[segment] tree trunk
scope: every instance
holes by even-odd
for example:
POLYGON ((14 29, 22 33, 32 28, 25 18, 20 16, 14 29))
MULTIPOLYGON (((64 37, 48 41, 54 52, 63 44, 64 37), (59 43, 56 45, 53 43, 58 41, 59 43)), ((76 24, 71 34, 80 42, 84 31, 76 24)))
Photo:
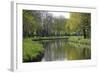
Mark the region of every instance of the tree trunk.
POLYGON ((85 40, 86 38, 86 31, 87 30, 83 29, 83 34, 85 40))

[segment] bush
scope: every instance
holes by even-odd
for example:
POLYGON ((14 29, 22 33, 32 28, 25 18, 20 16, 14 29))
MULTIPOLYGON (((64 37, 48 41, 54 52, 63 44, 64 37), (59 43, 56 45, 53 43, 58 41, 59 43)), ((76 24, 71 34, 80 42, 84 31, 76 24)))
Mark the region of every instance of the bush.
POLYGON ((35 42, 31 40, 33 39, 30 38, 24 38, 23 41, 23 62, 28 62, 41 61, 41 60, 43 56, 44 50, 42 44, 39 43, 35 41, 35 42))

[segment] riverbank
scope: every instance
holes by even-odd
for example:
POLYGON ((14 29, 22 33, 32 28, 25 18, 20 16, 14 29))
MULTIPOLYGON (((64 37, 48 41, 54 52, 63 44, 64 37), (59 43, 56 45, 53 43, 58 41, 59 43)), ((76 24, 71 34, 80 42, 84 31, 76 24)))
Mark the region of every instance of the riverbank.
POLYGON ((66 52, 67 60, 78 60, 91 59, 91 40, 89 39, 84 39, 84 37, 82 36, 64 36, 62 37, 34 37, 36 38, 30 37, 32 38, 28 37, 23 39, 23 62, 38 62, 42 60, 44 56, 45 53, 47 53, 47 56, 49 53, 49 56, 46 57, 48 57, 52 56, 52 54, 55 56, 54 54, 58 55, 57 54, 59 50, 60 51, 59 56, 61 56, 61 54, 60 48, 62 48, 61 50, 65 50, 63 51, 66 52), (63 39, 68 41, 62 41, 64 42, 60 41, 61 38, 62 39, 63 39), (49 50, 48 52, 44 50, 50 49, 50 46, 52 50, 49 50), (44 44, 43 44, 39 42, 42 41, 44 41, 44 42, 44 44), (49 41, 45 41, 43 40, 47 40, 49 41), (50 51, 52 51, 51 54, 50 53, 50 51), (55 40, 59 40, 59 41, 57 41, 55 40), (45 45, 46 42, 47 45, 45 45), (55 53, 53 54, 54 51, 55 53), (53 42, 50 42, 51 41, 53 42), (44 45, 46 46, 43 46, 44 45))
POLYGON ((52 36, 48 37, 38 37, 31 39, 34 41, 47 40, 51 40, 64 39, 68 39, 68 36, 57 36, 59 37, 55 36, 52 36))

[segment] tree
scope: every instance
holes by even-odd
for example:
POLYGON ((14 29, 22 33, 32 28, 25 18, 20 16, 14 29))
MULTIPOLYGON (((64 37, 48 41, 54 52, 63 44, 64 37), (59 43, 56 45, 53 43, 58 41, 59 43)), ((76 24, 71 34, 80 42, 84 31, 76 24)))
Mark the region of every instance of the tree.
POLYGON ((90 38, 91 32, 91 25, 90 27, 91 23, 91 14, 89 13, 83 13, 75 12, 71 12, 70 14, 70 18, 67 22, 66 27, 67 28, 66 31, 70 33, 78 33, 83 35, 85 39, 86 38, 90 38))
POLYGON ((44 31, 43 35, 46 36, 50 36, 52 32, 53 19, 52 14, 51 14, 47 12, 42 13, 45 14, 45 17, 43 21, 43 33, 44 31))
POLYGON ((54 18, 54 28, 53 26, 55 33, 56 31, 57 35, 60 35, 64 34, 66 30, 65 31, 66 27, 65 29, 66 23, 66 19, 62 16, 57 17, 59 18, 54 18))
POLYGON ((41 22, 41 13, 38 11, 27 10, 23 10, 23 34, 24 38, 26 36, 31 36, 35 34, 36 34, 37 30, 41 28, 40 24, 41 22))
POLYGON ((84 38, 90 38, 91 34, 91 14, 89 13, 81 13, 81 28, 83 32, 84 38))
POLYGON ((81 20, 81 16, 80 18, 81 13, 71 12, 70 15, 70 19, 67 20, 66 29, 67 27, 66 31, 68 31, 70 33, 79 31, 81 20))

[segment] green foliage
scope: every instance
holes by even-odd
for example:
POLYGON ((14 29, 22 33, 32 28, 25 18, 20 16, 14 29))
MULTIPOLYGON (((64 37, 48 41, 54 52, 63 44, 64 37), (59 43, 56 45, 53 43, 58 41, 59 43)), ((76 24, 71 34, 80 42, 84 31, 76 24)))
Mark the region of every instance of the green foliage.
POLYGON ((44 36, 56 35, 60 35, 63 34, 63 36, 66 31, 65 29, 67 28, 65 28, 66 24, 66 20, 63 16, 57 17, 53 17, 53 15, 45 11, 46 12, 42 11, 37 11, 27 10, 23 10, 23 36, 28 36, 28 37, 33 35, 44 36))
POLYGON ((80 27, 83 33, 84 38, 90 38, 91 36, 91 14, 89 13, 81 13, 81 27, 80 27))
POLYGON ((81 23, 81 18, 80 20, 81 16, 80 17, 81 13, 71 12, 70 15, 70 19, 67 20, 67 23, 66 28, 68 29, 65 29, 69 32, 74 32, 78 31, 79 27, 81 23))
POLYGON ((91 40, 89 39, 84 39, 84 37, 82 36, 71 36, 67 39, 70 41, 78 43, 90 45, 91 44, 91 40))
POLYGON ((39 54, 44 52, 43 46, 37 42, 32 41, 32 39, 30 38, 24 38, 23 41, 23 60, 24 62, 33 60, 33 62, 35 58, 39 55, 41 55, 39 54))
POLYGON ((89 13, 81 13, 75 12, 71 12, 70 14, 70 18, 67 22, 66 27, 66 31, 71 34, 71 33, 75 32, 83 35, 85 39, 86 38, 90 38, 91 32, 91 25, 90 27, 91 23, 91 14, 89 13))
POLYGON ((40 29, 40 22, 41 24, 40 19, 41 19, 40 16, 41 18, 41 13, 38 11, 34 11, 34 12, 31 10, 23 10, 23 36, 30 36, 35 33, 36 33, 36 31, 40 29))
POLYGON ((34 21, 34 17, 32 15, 31 11, 27 10, 23 10, 23 35, 26 36, 27 36, 31 33, 32 33, 35 22, 34 21))

